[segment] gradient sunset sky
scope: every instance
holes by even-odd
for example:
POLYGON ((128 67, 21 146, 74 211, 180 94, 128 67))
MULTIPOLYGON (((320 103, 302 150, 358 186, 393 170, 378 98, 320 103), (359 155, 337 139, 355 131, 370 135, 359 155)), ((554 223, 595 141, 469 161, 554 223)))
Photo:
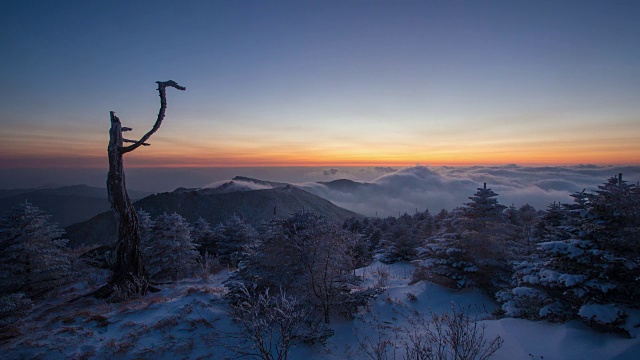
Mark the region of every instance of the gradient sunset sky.
POLYGON ((114 110, 126 126, 135 128, 131 138, 138 138, 153 125, 159 104, 155 81, 173 79, 188 89, 184 93, 169 88, 167 118, 148 146, 126 155, 126 167, 416 165, 537 164, 640 164, 640 1, 139 1, 3 1, 0 17, 0 168, 47 168, 52 167, 105 168, 110 110, 114 110))

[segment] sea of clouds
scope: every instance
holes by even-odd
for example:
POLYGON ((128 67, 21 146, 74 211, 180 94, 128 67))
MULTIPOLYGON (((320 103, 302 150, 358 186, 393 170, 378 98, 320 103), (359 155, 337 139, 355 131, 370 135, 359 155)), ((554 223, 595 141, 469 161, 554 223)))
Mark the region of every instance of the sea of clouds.
MULTIPOLYGON (((389 170, 387 167, 384 173, 368 182, 371 186, 359 187, 357 191, 338 191, 318 183, 304 183, 299 185, 307 190, 325 198, 340 206, 368 216, 396 216, 400 214, 426 210, 437 212, 443 208, 449 210, 462 205, 485 183, 498 194, 498 202, 508 206, 513 205, 517 207, 528 204, 538 209, 544 209, 553 202, 572 202, 571 194, 583 190, 594 190, 609 178, 622 173, 624 180, 634 184, 640 180, 640 166, 600 166, 592 165, 535 167, 512 165, 500 166, 444 167, 431 167, 419 166, 389 170)), ((362 169, 337 169, 338 171, 323 172, 324 181, 345 178, 357 179, 362 178, 362 169)), ((368 172, 376 172, 375 168, 368 168, 368 172)))
MULTIPOLYGON (((498 201, 506 206, 530 204, 538 209, 544 209, 553 202, 572 202, 570 194, 583 190, 594 190, 608 179, 621 173, 627 182, 635 184, 640 180, 640 166, 611 166, 589 165, 563 166, 522 166, 516 165, 451 167, 417 166, 403 168, 381 167, 275 167, 231 168, 147 168, 126 170, 128 189, 155 192, 171 191, 179 187, 194 188, 215 187, 229 181, 236 175, 263 180, 290 183, 329 200, 337 205, 368 216, 396 216, 403 213, 428 210, 434 213, 444 208, 449 210, 462 205, 485 183, 498 194, 498 201), (355 191, 343 191, 330 188, 317 182, 327 182, 339 179, 346 179, 371 184, 367 186, 357 186, 355 191)), ((87 169, 81 170, 63 169, 0 170, 0 188, 74 185, 81 184, 105 187, 106 169, 87 169)), ((242 183, 236 183, 237 188, 254 189, 264 189, 270 186, 242 183)))

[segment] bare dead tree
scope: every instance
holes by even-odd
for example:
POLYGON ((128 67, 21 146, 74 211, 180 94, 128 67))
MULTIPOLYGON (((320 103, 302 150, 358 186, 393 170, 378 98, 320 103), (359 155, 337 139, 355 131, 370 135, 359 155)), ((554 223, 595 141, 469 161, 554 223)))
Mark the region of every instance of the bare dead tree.
POLYGON ((127 193, 123 161, 123 155, 133 151, 141 146, 150 146, 146 142, 160 127, 164 118, 167 105, 166 96, 166 87, 172 87, 182 91, 187 89, 179 85, 174 81, 170 80, 165 82, 157 81, 160 100, 160 109, 155 123, 151 129, 137 141, 124 138, 122 133, 133 129, 122 126, 120 120, 112 110, 110 113, 111 127, 109 132, 110 138, 108 149, 109 170, 107 180, 108 197, 118 226, 118 238, 113 275, 109 283, 93 293, 97 297, 110 297, 115 290, 143 294, 148 290, 153 289, 149 287, 148 278, 141 252, 139 222, 136 212, 127 193), (132 145, 124 146, 125 142, 132 145))

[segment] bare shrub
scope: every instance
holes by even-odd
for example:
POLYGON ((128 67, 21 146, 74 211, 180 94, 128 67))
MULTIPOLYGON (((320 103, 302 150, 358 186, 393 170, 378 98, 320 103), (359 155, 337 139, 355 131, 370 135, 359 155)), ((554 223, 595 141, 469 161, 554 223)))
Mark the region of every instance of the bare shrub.
POLYGON ((387 323, 379 321, 375 316, 371 321, 367 322, 368 326, 373 333, 372 336, 361 334, 358 328, 353 329, 353 334, 355 337, 360 348, 369 359, 374 360, 383 360, 396 359, 397 355, 397 351, 400 347, 398 345, 399 338, 398 337, 399 332, 397 327, 394 327, 387 323))
POLYGON ((108 299, 112 302, 119 302, 130 299, 134 298, 138 298, 147 293, 149 285, 145 279, 141 277, 137 277, 133 276, 130 280, 126 279, 122 281, 120 285, 116 284, 111 285, 111 295, 108 299))
POLYGON ((239 332, 232 334, 224 334, 238 341, 232 344, 228 343, 222 345, 237 357, 252 357, 264 360, 270 360, 275 359, 286 360, 290 349, 294 344, 313 338, 315 332, 314 325, 320 322, 310 323, 311 309, 296 298, 287 294, 282 289, 278 295, 272 295, 268 288, 262 293, 255 293, 241 284, 239 301, 235 305, 231 305, 231 315, 238 324, 239 332))
POLYGON ((388 281, 390 277, 390 273, 388 269, 384 267, 377 267, 374 273, 374 276, 376 280, 374 287, 379 288, 384 288, 388 285, 388 281))
POLYGON ((220 262, 219 258, 210 254, 207 251, 203 256, 202 262, 201 277, 204 280, 208 280, 210 275, 214 275, 218 273, 224 269, 220 262))
POLYGON ((449 312, 439 315, 434 313, 422 314, 416 312, 404 316, 409 325, 405 327, 396 327, 375 319, 368 325, 374 330, 375 336, 360 336, 356 330, 354 334, 362 351, 372 360, 381 360, 401 358, 408 360, 485 360, 492 356, 502 345, 504 341, 498 336, 490 340, 485 334, 485 324, 478 324, 478 319, 470 315, 468 310, 454 304, 449 312), (404 349, 403 356, 398 355, 398 349, 404 349))
POLYGON ((407 298, 410 302, 414 302, 418 301, 418 300, 417 296, 413 293, 410 293, 410 292, 406 294, 407 298))
POLYGON ((427 267, 416 264, 413 271, 411 275, 411 280, 409 284, 412 285, 418 282, 423 281, 430 281, 429 274, 427 267))
POLYGON ((416 314, 408 319, 410 326, 405 329, 407 336, 404 345, 406 352, 405 359, 428 360, 445 360, 449 359, 464 360, 486 360, 502 346, 503 340, 498 336, 490 340, 485 335, 485 324, 478 324, 478 319, 470 316, 468 311, 461 307, 453 305, 450 311, 441 315, 431 313, 427 315, 421 314, 416 314))

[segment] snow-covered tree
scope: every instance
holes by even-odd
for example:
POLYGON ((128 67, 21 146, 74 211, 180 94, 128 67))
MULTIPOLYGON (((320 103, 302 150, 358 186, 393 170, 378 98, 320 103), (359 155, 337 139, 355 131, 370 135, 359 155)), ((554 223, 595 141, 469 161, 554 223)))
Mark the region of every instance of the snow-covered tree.
POLYGON ((627 185, 621 178, 614 177, 591 193, 581 192, 573 194, 574 203, 561 206, 553 205, 543 219, 545 225, 541 226, 542 240, 538 245, 537 258, 517 264, 512 290, 501 294, 504 309, 508 315, 555 320, 563 320, 581 317, 592 323, 608 327, 620 327, 625 321, 625 309, 638 307, 640 296, 640 249, 640 199, 636 187, 627 185))
POLYGON ((422 229, 417 226, 417 220, 415 220, 409 215, 405 213, 397 219, 384 235, 380 245, 381 250, 384 255, 382 261, 389 263, 397 261, 410 261, 415 259, 417 254, 417 248, 421 246, 428 236, 421 231, 422 229))
POLYGON ((338 225, 329 223, 323 218, 313 213, 303 211, 297 213, 286 219, 272 220, 265 228, 257 246, 251 254, 245 267, 240 270, 237 278, 244 282, 256 284, 258 289, 270 288, 275 289, 281 288, 291 294, 307 301, 313 305, 325 322, 329 321, 330 314, 336 311, 349 311, 353 310, 355 296, 351 292, 352 286, 359 281, 353 274, 355 259, 354 255, 355 235, 341 229, 338 225))
POLYGON ((142 243, 148 242, 150 240, 152 229, 155 223, 148 212, 142 209, 137 209, 137 213, 139 224, 140 235, 142 243))
POLYGON ((429 267, 434 276, 439 276, 441 281, 447 285, 446 279, 452 279, 456 287, 477 286, 492 292, 497 288, 504 286, 508 281, 510 268, 508 260, 509 252, 508 234, 511 230, 510 225, 503 213, 506 207, 498 203, 496 198, 498 194, 485 187, 479 189, 463 207, 455 209, 446 215, 445 219, 441 221, 438 232, 421 251, 422 265, 429 267))
POLYGON ((223 223, 220 224, 213 229, 213 242, 216 248, 216 253, 222 264, 226 264, 232 266, 237 266, 244 257, 245 253, 245 247, 250 245, 257 240, 258 234, 256 230, 248 223, 238 216, 234 215, 223 223))
POLYGON ((192 236, 193 242, 197 244, 199 250, 203 255, 206 254, 213 255, 217 253, 217 247, 214 236, 214 233, 210 225, 206 220, 200 217, 192 224, 192 236))
POLYGON ((176 280, 193 275, 199 268, 199 263, 200 256, 191 238, 191 229, 190 225, 183 217, 176 213, 168 215, 164 214, 155 219, 148 242, 143 244, 143 255, 148 268, 149 274, 152 279, 161 280, 171 279, 176 280))
POLYGON ((73 274, 70 257, 65 245, 68 240, 60 239, 64 232, 57 224, 49 222, 50 216, 32 204, 26 202, 21 204, 8 214, 0 219, 0 295, 6 295, 20 292, 32 299, 41 297, 57 287, 66 283, 70 280, 73 274))

